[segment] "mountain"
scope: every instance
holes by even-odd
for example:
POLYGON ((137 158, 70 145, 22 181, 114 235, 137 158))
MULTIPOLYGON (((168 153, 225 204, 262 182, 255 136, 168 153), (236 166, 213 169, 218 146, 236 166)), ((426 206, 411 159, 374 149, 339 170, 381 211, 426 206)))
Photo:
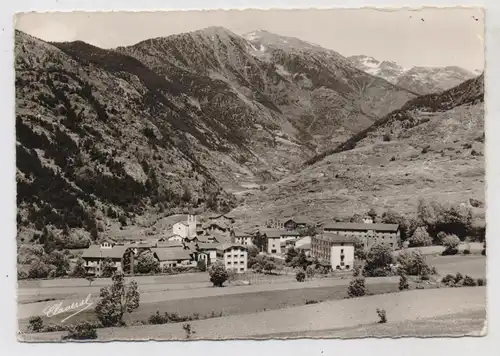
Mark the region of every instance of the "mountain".
POLYGON ((20 240, 44 238, 40 232, 46 225, 57 229, 64 246, 80 245, 91 236, 96 239, 103 231, 109 236, 139 226, 147 226, 162 216, 196 209, 226 211, 234 207, 235 199, 231 192, 280 179, 299 169, 305 159, 371 125, 380 116, 416 96, 412 93, 359 70, 338 53, 295 39, 292 46, 280 46, 283 37, 268 34, 248 40, 220 27, 211 27, 203 30, 144 41, 132 46, 106 50, 82 42, 48 43, 18 31, 15 35, 18 236, 20 240))
POLYGON ((436 200, 442 203, 468 203, 470 198, 484 201, 484 182, 485 176, 484 153, 484 74, 444 92, 422 96, 411 100, 401 108, 390 113, 367 129, 354 136, 335 149, 317 156, 307 162, 303 170, 287 177, 272 185, 265 191, 246 195, 244 204, 230 212, 250 227, 259 221, 300 215, 309 217, 312 223, 329 221, 335 217, 350 216, 356 213, 366 213, 372 206, 380 213, 388 209, 393 209, 401 213, 415 213, 419 198, 436 200))
POLYGON ((456 66, 436 67, 424 67, 418 66, 406 69, 394 62, 384 61, 379 61, 372 57, 361 55, 347 57, 356 67, 366 72, 384 79, 396 85, 420 94, 426 94, 443 91, 451 88, 467 80, 476 77, 482 73, 477 70, 472 72, 456 66))

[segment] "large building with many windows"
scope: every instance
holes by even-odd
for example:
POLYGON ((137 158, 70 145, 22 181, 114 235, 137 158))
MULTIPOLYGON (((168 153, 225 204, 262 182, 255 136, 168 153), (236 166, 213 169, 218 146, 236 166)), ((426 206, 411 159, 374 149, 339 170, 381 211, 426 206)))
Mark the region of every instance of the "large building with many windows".
POLYGON ((378 243, 387 245, 393 249, 397 249, 400 241, 400 232, 398 224, 363 223, 332 223, 324 226, 322 230, 326 233, 348 236, 362 241, 366 249, 370 249, 373 245, 378 243))
POLYGON ((226 269, 231 269, 237 273, 243 273, 247 271, 247 248, 241 245, 228 243, 217 246, 217 260, 222 261, 226 269))
POLYGON ((329 263, 333 269, 340 270, 349 270, 353 268, 354 260, 354 248, 355 238, 351 236, 332 233, 323 233, 323 234, 315 236, 311 238, 311 256, 323 262, 329 263))

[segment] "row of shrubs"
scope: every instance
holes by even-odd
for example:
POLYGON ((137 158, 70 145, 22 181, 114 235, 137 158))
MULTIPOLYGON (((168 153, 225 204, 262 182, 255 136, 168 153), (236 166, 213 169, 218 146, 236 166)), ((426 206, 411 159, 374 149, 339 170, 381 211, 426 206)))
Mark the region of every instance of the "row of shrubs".
POLYGON ((445 284, 446 286, 453 287, 460 287, 465 286, 463 287, 474 286, 485 286, 486 284, 486 279, 481 278, 475 279, 467 275, 463 276, 460 272, 455 275, 449 274, 442 278, 441 283, 445 284))

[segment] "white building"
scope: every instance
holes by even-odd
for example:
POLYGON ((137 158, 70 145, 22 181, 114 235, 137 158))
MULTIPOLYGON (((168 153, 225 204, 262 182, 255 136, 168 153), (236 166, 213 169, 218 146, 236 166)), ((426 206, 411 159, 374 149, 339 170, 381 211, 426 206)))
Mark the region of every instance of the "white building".
POLYGON ((351 243, 347 244, 338 242, 339 243, 334 243, 331 247, 330 256, 332 269, 337 270, 349 270, 353 269, 354 263, 354 245, 351 243))
POLYGON ((242 232, 234 232, 233 235, 234 239, 234 243, 248 246, 253 245, 252 239, 252 235, 248 233, 242 232))
POLYGON ((196 230, 197 232, 197 227, 196 216, 192 215, 188 215, 187 217, 187 221, 181 221, 174 224, 172 229, 172 233, 181 237, 182 238, 191 238, 197 235, 196 230))
POLYGON ((247 248, 244 246, 236 244, 222 244, 217 249, 217 258, 222 261, 226 269, 231 269, 238 273, 243 273, 247 271, 247 259, 248 257, 247 248))

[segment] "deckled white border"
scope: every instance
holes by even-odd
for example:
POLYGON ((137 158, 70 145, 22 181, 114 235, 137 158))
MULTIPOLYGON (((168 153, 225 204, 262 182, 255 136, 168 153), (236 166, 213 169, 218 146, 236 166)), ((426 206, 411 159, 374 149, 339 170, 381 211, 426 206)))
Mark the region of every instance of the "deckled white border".
MULTIPOLYGON (((13 14, 17 12, 36 11, 70 11, 75 10, 100 11, 127 10, 131 11, 160 9, 164 10, 272 8, 324 8, 347 7, 353 8, 365 6, 387 7, 456 6, 456 1, 449 0, 421 2, 417 0, 395 1, 374 0, 366 2, 356 0, 346 1, 317 0, 303 1, 298 0, 220 1, 185 0, 181 1, 141 0, 73 1, 65 0, 1 1, 0 22, 0 61, 1 65, 0 108, 0 149, 3 166, 0 172, 0 221, 3 252, 0 259, 2 286, 0 297, 0 307, 1 353, 7 355, 54 355, 74 355, 105 354, 135 355, 139 353, 197 355, 222 355, 232 353, 240 355, 328 355, 332 354, 367 355, 483 355, 498 355, 499 349, 500 312, 498 302, 488 303, 488 336, 481 338, 387 339, 331 340, 191 342, 128 342, 76 344, 27 344, 16 342, 16 253, 15 236, 16 232, 15 179, 14 83, 12 46, 13 30, 13 14)), ((488 301, 498 301, 500 238, 500 92, 500 61, 500 4, 499 0, 467 1, 461 0, 460 6, 484 6, 486 10, 486 128, 488 252, 488 301)))

